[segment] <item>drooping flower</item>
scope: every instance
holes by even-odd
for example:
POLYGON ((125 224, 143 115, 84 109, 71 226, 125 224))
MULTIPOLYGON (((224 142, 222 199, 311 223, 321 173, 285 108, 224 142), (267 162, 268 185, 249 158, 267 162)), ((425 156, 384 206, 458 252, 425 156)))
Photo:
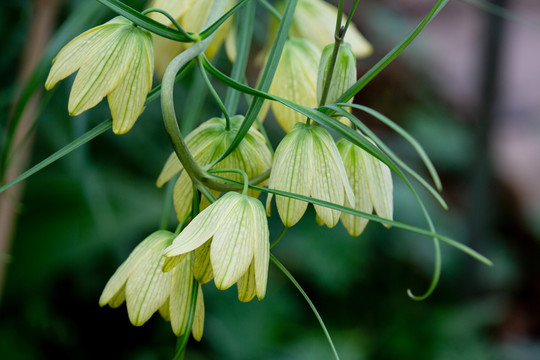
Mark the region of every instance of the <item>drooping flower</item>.
MULTIPOLYGON (((338 50, 335 64, 331 80, 329 85, 327 85, 328 89, 327 95, 324 103, 329 104, 333 103, 347 90, 356 82, 357 78, 356 58, 349 43, 341 43, 338 50)), ((334 50, 334 45, 330 44, 324 48, 319 65, 317 85, 317 98, 320 103, 329 69, 332 55, 334 50)), ((353 102, 352 98, 349 102, 353 102)))
MULTIPOLYGON (((230 146, 243 121, 243 116, 238 115, 231 117, 231 129, 226 131, 226 120, 221 118, 213 118, 205 122, 189 134, 186 138, 187 147, 197 162, 203 166, 213 162, 230 146)), ((214 167, 215 169, 224 168, 233 168, 243 170, 250 179, 263 173, 271 167, 272 155, 262 134, 252 127, 234 151, 214 167)), ((173 200, 178 219, 182 220, 191 210, 193 195, 192 182, 175 153, 172 153, 165 164, 163 169, 157 180, 157 187, 162 186, 180 172, 180 176, 176 182, 173 193, 173 200)), ((240 174, 219 174, 221 176, 240 181, 244 180, 240 174)), ((201 210, 210 204, 204 198, 201 202, 201 210)), ((258 192, 250 189, 248 195, 256 197, 258 192)), ((214 196, 219 196, 218 192, 213 191, 214 196)))
POLYGON ((165 251, 165 255, 168 259, 164 266, 168 269, 168 262, 174 264, 182 259, 185 254, 195 251, 194 275, 196 279, 202 283, 208 282, 213 278, 217 289, 225 290, 237 282, 238 290, 238 296, 241 301, 249 301, 256 295, 260 300, 264 298, 266 291, 269 257, 269 230, 264 208, 260 201, 252 197, 234 192, 228 192, 196 216, 165 251))
MULTIPOLYGON (((354 145, 350 142, 344 139, 340 139, 337 144, 338 149, 346 169, 347 175, 355 196, 355 204, 352 205, 346 201, 344 205, 363 212, 372 213, 374 208, 378 216, 388 219, 393 219, 393 187, 390 169, 383 163, 362 149, 354 145)), ((359 236, 363 231, 368 223, 367 219, 349 214, 342 213, 341 218, 343 224, 351 236, 359 236)))
MULTIPOLYGON (((166 11, 181 25, 183 29, 190 32, 197 33, 201 31, 207 20, 214 4, 214 0, 152 0, 149 4, 148 8, 158 8, 166 11)), ((172 59, 190 46, 190 43, 183 43, 157 36, 153 36, 156 49, 156 70, 159 76, 162 76, 167 66, 172 59)), ((208 47, 205 53, 209 59, 214 57, 225 41, 227 55, 232 62, 235 56, 235 38, 231 32, 235 26, 232 18, 230 18, 217 30, 213 40, 208 47)), ((175 27, 168 18, 161 14, 156 12, 151 12, 148 16, 170 27, 175 27)), ((221 1, 229 1, 228 8, 230 9, 236 2, 232 0, 218 0, 221 1)))
MULTIPOLYGON (((299 0, 293 18, 289 35, 307 39, 316 45, 322 51, 325 46, 334 42, 335 29, 335 25, 337 17, 337 8, 323 0, 299 0)), ((360 58, 369 56, 372 52, 372 47, 370 44, 358 30, 353 23, 351 23, 343 40, 351 44, 353 53, 360 58)), ((344 13, 342 24, 345 24, 346 16, 344 13)))
POLYGON ((131 21, 119 16, 102 25, 96 27, 85 32, 74 39, 65 46, 55 58, 45 84, 46 89, 52 89, 57 82, 78 71, 69 97, 68 108, 70 115, 76 116, 98 104, 107 95, 113 121, 113 131, 117 134, 123 134, 130 130, 138 117, 142 113, 147 94, 151 89, 154 64, 154 52, 152 38, 149 32, 134 25, 131 21))
MULTIPOLYGON (((282 54, 271 85, 269 89, 269 93, 308 107, 317 107, 317 82, 318 66, 321 53, 313 44, 306 40, 295 38, 290 38, 285 43, 282 54)), ((297 122, 305 122, 306 118, 305 116, 277 102, 271 102, 271 108, 278 122, 285 132, 290 132, 297 122)))
MULTIPOLYGON (((276 151, 269 181, 269 188, 298 194, 343 205, 347 197, 349 203, 355 204, 354 196, 342 161, 335 143, 329 133, 321 127, 297 123, 293 129, 283 138, 276 151)), ((306 211, 308 203, 287 197, 276 195, 276 201, 278 212, 284 225, 290 227, 297 223, 306 211)), ((322 222, 331 228, 337 224, 341 212, 319 205, 315 205, 315 209, 322 222)), ((272 195, 270 193, 267 199, 267 211, 270 212, 272 195)))
MULTIPOLYGON (((158 310, 165 320, 170 321, 174 333, 178 336, 185 333, 188 323, 188 317, 190 310, 192 293, 194 289, 193 282, 193 254, 188 254, 170 272, 163 272, 162 268, 165 260, 163 256, 164 251, 172 242, 174 234, 168 231, 160 230, 150 235, 134 249, 125 262, 118 268, 105 287, 99 301, 100 306, 108 305, 115 308, 126 302, 129 319, 134 326, 141 326, 158 310)), ((198 284, 198 289, 195 312, 192 328, 192 334, 195 339, 200 340, 203 332, 204 318, 204 306, 202 288, 198 284)))

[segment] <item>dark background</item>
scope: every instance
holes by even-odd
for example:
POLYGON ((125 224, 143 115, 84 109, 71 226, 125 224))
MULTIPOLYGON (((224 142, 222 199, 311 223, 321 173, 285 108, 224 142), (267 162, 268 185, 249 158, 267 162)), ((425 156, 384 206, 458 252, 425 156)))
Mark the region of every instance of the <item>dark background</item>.
MULTIPOLYGON (((430 238, 372 223, 359 238, 350 238, 340 223, 332 230, 316 225, 312 207, 299 224, 290 229, 273 252, 306 290, 325 321, 342 359, 495 359, 530 360, 540 358, 540 268, 538 264, 540 229, 540 121, 540 66, 540 3, 533 0, 498 1, 512 12, 503 20, 467 3, 453 0, 396 61, 375 78, 354 100, 382 112, 409 131, 426 148, 441 176, 449 211, 443 211, 425 191, 419 191, 433 217, 438 232, 463 242, 490 258, 496 265, 490 268, 443 244, 443 264, 441 282, 432 296, 421 303, 406 297, 407 288, 420 295, 429 285, 433 264, 433 248, 430 238)), ((0 300, 0 359, 171 359, 176 341, 169 324, 156 315, 140 329, 130 325, 124 305, 120 309, 99 308, 98 300, 106 281, 136 245, 159 226, 166 191, 153 185, 171 149, 161 122, 159 103, 150 104, 133 129, 123 137, 107 133, 26 180, 14 237, 2 265, 7 269, 0 300)), ((236 301, 236 288, 218 292, 212 284, 204 286, 206 313, 204 337, 200 343, 189 340, 187 359, 328 359, 332 356, 324 335, 306 302, 281 272, 271 264, 266 299, 245 304, 236 301)), ((25 52, 35 46, 29 29, 40 15, 39 6, 54 7, 53 31, 61 26, 86 1, 20 1, 0 3, 0 56, 2 129, 6 127, 13 100, 22 85, 25 52)), ((110 116, 105 102, 75 119, 69 117, 66 104, 73 76, 45 95, 40 84, 37 91, 44 105, 36 111, 37 123, 29 164, 35 164, 110 116)), ((372 56, 357 63, 361 75, 409 32, 428 12, 434 1, 362 1, 354 20, 376 50, 372 56)), ((201 79, 190 73, 175 90, 180 117, 194 119, 194 125, 220 113, 207 95, 205 107, 194 106, 192 85, 201 79)), ((420 209, 404 184, 394 177, 395 220, 426 228, 420 209)), ((372 119, 359 114, 409 165, 428 178, 415 152, 405 141, 372 119)), ((94 2, 95 15, 72 29, 69 39, 113 16, 94 2)), ((271 118, 264 123, 275 147, 284 134, 271 118)), ((282 231, 276 211, 269 220, 272 240, 282 231)), ((264 14, 261 10, 256 44, 264 44, 264 14)), ((222 50, 214 61, 224 70, 230 67, 222 50)), ((140 10, 144 2, 125 1, 140 10)), ((226 90, 215 84, 222 95, 226 90)))

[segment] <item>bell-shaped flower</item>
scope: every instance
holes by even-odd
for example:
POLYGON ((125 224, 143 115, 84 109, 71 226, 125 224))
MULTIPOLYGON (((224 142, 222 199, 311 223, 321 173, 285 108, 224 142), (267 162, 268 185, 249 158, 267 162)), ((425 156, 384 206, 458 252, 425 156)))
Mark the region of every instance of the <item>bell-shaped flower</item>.
MULTIPOLYGON (((149 4, 148 8, 158 8, 166 11, 176 20, 183 29, 189 32, 197 33, 202 30, 209 16, 215 0, 152 0, 149 4)), ((172 59, 186 49, 190 44, 167 39, 159 36, 154 36, 154 41, 156 49, 156 71, 159 76, 163 75, 167 66, 172 59)), ((235 43, 236 39, 233 35, 234 21, 230 18, 220 26, 205 53, 209 59, 214 57, 225 41, 227 55, 232 62, 235 57, 235 43)), ((166 25, 174 28, 172 22, 165 16, 156 12, 151 12, 148 16, 166 25)), ((218 0, 221 1, 229 1, 228 9, 232 8, 236 2, 233 0, 218 0)))
POLYGON ((188 253, 195 251, 194 273, 197 280, 204 284, 213 278, 216 287, 221 290, 225 290, 237 282, 238 290, 238 296, 241 301, 249 301, 256 295, 259 299, 263 299, 266 292, 269 258, 269 230, 264 208, 260 201, 252 197, 234 192, 228 192, 196 216, 174 240, 171 246, 167 248, 164 255, 169 259, 165 262, 165 269, 181 260, 188 253))
POLYGON ((144 104, 148 93, 151 89, 154 64, 154 52, 152 38, 149 32, 134 25, 131 21, 119 16, 102 25, 96 27, 83 33, 64 46, 55 58, 45 84, 46 89, 52 89, 57 82, 78 71, 69 96, 68 109, 70 115, 76 116, 98 104, 107 95, 113 121, 113 131, 117 134, 123 134, 130 130, 138 117, 144 109, 144 104))
MULTIPOLYGON (((195 289, 193 285, 193 254, 189 254, 170 271, 165 273, 162 269, 165 259, 163 255, 165 249, 170 246, 174 237, 173 233, 161 230, 153 233, 137 246, 122 265, 118 268, 105 287, 99 301, 100 306, 108 305, 115 308, 126 302, 129 319, 134 326, 141 326, 158 310, 165 320, 170 321, 174 333, 179 336, 185 332, 188 326, 188 317, 190 310, 192 293, 195 289)), ((204 305, 201 285, 197 285, 198 289, 194 318, 192 328, 192 334, 195 339, 200 340, 203 332, 204 318, 204 305)))
MULTIPOLYGON (((243 121, 243 116, 238 115, 230 118, 231 124, 230 130, 226 130, 226 120, 221 118, 213 118, 205 122, 189 134, 186 138, 187 147, 196 161, 202 166, 208 165, 217 159, 229 146, 232 142, 243 121)), ((265 172, 271 167, 272 155, 262 134, 252 127, 234 151, 219 163, 215 165, 213 169, 232 168, 243 170, 250 179, 265 172)), ((193 196, 193 189, 191 180, 174 151, 168 159, 156 182, 158 187, 162 186, 180 172, 180 176, 176 182, 173 193, 173 201, 179 222, 191 211, 193 196)), ((242 176, 235 173, 220 174, 220 176, 243 182, 242 176)), ((199 208, 203 209, 210 204, 207 200, 203 199, 199 208)), ((250 189, 248 194, 254 197, 258 196, 259 192, 250 189)), ((219 196, 218 192, 212 191, 215 197, 219 196)))
MULTIPOLYGON (((317 98, 319 103, 321 103, 324 87, 328 88, 326 97, 323 105, 334 103, 347 90, 356 82, 357 78, 356 58, 349 43, 341 43, 338 51, 330 84, 326 85, 326 81, 331 63, 331 60, 334 49, 333 43, 325 47, 322 53, 319 65, 317 85, 317 98)), ((349 101, 352 103, 352 99, 349 101)))
MULTIPOLYGON (((342 161, 335 143, 329 133, 321 127, 297 123, 291 132, 284 137, 276 150, 272 169, 269 181, 269 188, 298 194, 338 204, 343 206, 347 198, 349 203, 355 204, 354 196, 342 161)), ((276 195, 276 202, 279 215, 284 225, 290 227, 296 224, 306 211, 308 203, 303 201, 283 196, 276 195)), ((337 224, 341 212, 319 205, 315 205, 315 209, 322 222, 331 228, 337 224)), ((267 199, 267 211, 270 212, 272 195, 270 193, 267 199)))
MULTIPOLYGON (((340 139, 337 144, 338 149, 346 169, 347 175, 355 196, 355 204, 350 204, 347 200, 344 205, 363 212, 372 213, 374 208, 378 216, 388 219, 393 219, 393 184, 390 170, 388 166, 359 147, 344 139, 340 139)), ((367 219, 349 214, 342 213, 341 220, 347 230, 351 236, 358 236, 362 233, 368 222, 367 219)))
MULTIPOLYGON (((299 0, 293 18, 289 35, 307 39, 316 45, 321 51, 329 44, 334 43, 335 30, 337 15, 337 8, 323 0, 299 0)), ((361 58, 369 56, 373 50, 371 45, 358 30, 353 23, 351 23, 344 38, 345 41, 351 44, 353 52, 357 57, 361 58)), ((342 23, 343 25, 346 21, 346 16, 344 13, 342 23)))
MULTIPOLYGON (((317 82, 318 66, 320 58, 320 52, 313 44, 306 40, 295 38, 291 38, 286 41, 271 85, 269 89, 269 93, 302 105, 309 107, 317 107, 317 82)), ((305 116, 277 102, 271 102, 271 108, 278 122, 285 132, 291 131, 295 124, 299 122, 305 122, 306 118, 305 116)))

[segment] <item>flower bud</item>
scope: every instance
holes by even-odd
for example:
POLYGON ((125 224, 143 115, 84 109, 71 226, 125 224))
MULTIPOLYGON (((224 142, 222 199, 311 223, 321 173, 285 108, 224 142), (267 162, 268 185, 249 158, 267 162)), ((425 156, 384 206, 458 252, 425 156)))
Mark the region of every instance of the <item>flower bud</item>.
MULTIPOLYGON (((383 163, 362 149, 356 146, 344 139, 340 139, 337 144, 340 154, 343 160, 349 181, 353 190, 356 202, 352 205, 346 201, 344 205, 363 212, 372 213, 374 208, 378 216, 389 219, 393 219, 393 187, 390 169, 383 163)), ((368 222, 365 218, 343 213, 341 219, 343 224, 351 236, 358 236, 362 233, 368 222)))
MULTIPOLYGON (((330 104, 335 102, 347 90, 356 82, 357 75, 356 62, 356 58, 349 43, 341 43, 338 50, 334 68, 325 101, 325 104, 330 104)), ((330 44, 324 48, 319 65, 317 85, 317 97, 319 104, 320 102, 331 63, 331 60, 334 49, 334 44, 330 44)))
MULTIPOLYGON (((334 141, 328 132, 321 127, 297 123, 293 129, 283 139, 276 150, 272 170, 269 181, 269 187, 275 189, 298 194, 343 205, 347 196, 349 203, 355 204, 354 196, 347 177, 344 166, 334 141)), ((287 197, 276 195, 276 201, 278 212, 284 225, 290 227, 296 224, 306 211, 308 203, 287 197)), ((314 205, 316 212, 322 222, 331 228, 336 225, 339 219, 340 212, 320 205, 314 205)), ((268 195, 266 207, 269 214, 271 204, 272 194, 268 195)))
POLYGON ((48 90, 54 87, 56 83, 78 70, 69 98, 68 109, 70 115, 76 116, 98 104, 107 95, 113 123, 113 131, 117 134, 123 134, 130 130, 138 117, 142 113, 147 94, 151 90, 154 61, 154 52, 152 38, 149 32, 134 25, 131 21, 119 16, 104 24, 87 31, 69 42, 58 54, 53 61, 52 67, 47 78, 45 86, 48 90))

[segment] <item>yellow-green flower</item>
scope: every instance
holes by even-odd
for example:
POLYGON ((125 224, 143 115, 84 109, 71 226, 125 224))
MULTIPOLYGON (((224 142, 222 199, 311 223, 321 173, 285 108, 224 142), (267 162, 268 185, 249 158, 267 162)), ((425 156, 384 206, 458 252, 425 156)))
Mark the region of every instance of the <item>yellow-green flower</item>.
MULTIPOLYGON (((390 169, 382 162, 345 139, 340 139, 337 144, 338 149, 344 163, 348 178, 355 196, 355 204, 352 205, 346 201, 344 205, 363 212, 372 213, 374 208, 378 216, 389 219, 393 219, 393 187, 390 169)), ((368 222, 365 218, 343 213, 341 217, 342 222, 351 236, 358 236, 362 233, 368 222)))
MULTIPOLYGON (((308 39, 313 43, 322 51, 326 45, 334 43, 335 26, 337 15, 337 8, 323 0, 298 0, 289 35, 308 39)), ((368 56, 372 53, 372 47, 352 23, 351 23, 348 29, 344 40, 351 44, 353 52, 357 57, 362 58, 368 56)), ((345 24, 346 18, 344 14, 342 23, 345 24)))
MULTIPOLYGON (((270 188, 298 194, 343 205, 346 199, 354 205, 354 196, 342 161, 335 143, 329 133, 321 127, 297 123, 291 132, 286 135, 277 148, 269 181, 270 188)), ((290 227, 297 223, 306 211, 308 203, 287 197, 276 195, 276 201, 278 212, 284 225, 290 227)), ((330 227, 336 226, 341 212, 315 204, 315 209, 322 222, 330 227)), ((270 211, 272 195, 267 197, 267 211, 270 211)))
MULTIPOLYGON (((286 40, 283 50, 281 58, 278 65, 270 88, 269 93, 308 107, 317 107, 317 82, 318 66, 320 58, 320 51, 310 42, 304 39, 293 38, 286 40)), ((305 116, 277 102, 271 102, 272 110, 278 122, 285 132, 290 132, 297 122, 305 122, 306 118, 305 116)))
MULTIPOLYGON (((349 43, 341 43, 338 50, 332 78, 328 87, 327 95, 325 100, 325 104, 329 104, 333 103, 353 85, 357 79, 356 58, 349 43)), ((325 84, 323 83, 328 73, 332 56, 334 49, 334 45, 330 44, 324 48, 319 65, 317 87, 317 97, 319 104, 320 102, 325 84)), ((349 101, 352 103, 352 99, 349 101)))
MULTIPOLYGON (((212 163, 227 149, 232 142, 243 120, 243 116, 237 115, 231 118, 231 129, 226 131, 226 120, 221 118, 213 118, 207 121, 191 132, 186 138, 187 147, 197 162, 203 166, 212 163)), ((234 151, 222 161, 213 167, 217 169, 224 168, 233 168, 243 170, 251 178, 261 174, 271 167, 272 155, 266 144, 265 139, 259 131, 252 127, 234 151)), ((176 153, 172 153, 165 164, 163 169, 157 180, 157 186, 161 187, 177 174, 181 172, 173 191, 173 201, 178 218, 180 222, 191 210, 193 195, 192 181, 177 157, 176 153)), ((236 174, 219 174, 222 176, 239 181, 243 181, 242 175, 236 174)), ((204 198, 201 203, 201 210, 210 204, 204 198)), ((259 193, 254 190, 249 190, 249 195, 256 197, 259 193)), ((219 196, 218 192, 213 191, 214 196, 219 196)))
MULTIPOLYGON (((100 306, 109 305, 114 308, 120 306, 125 300, 130 321, 134 326, 141 326, 158 310, 165 320, 170 321, 174 333, 179 336, 186 331, 193 287, 193 254, 189 254, 169 272, 163 272, 162 268, 165 260, 163 256, 164 250, 171 244, 174 237, 173 233, 161 230, 153 233, 137 246, 122 265, 117 270, 108 282, 99 300, 100 306)), ((194 319, 192 327, 192 334, 195 339, 200 340, 203 332, 204 318, 204 306, 202 288, 198 284, 198 289, 194 319)))
POLYGON ((123 134, 130 130, 138 117, 142 113, 147 94, 151 90, 154 61, 154 53, 151 35, 128 20, 119 16, 78 36, 66 45, 55 58, 45 84, 46 89, 52 89, 57 82, 78 71, 69 97, 68 110, 71 115, 75 116, 95 106, 107 95, 113 121, 113 131, 117 134, 123 134))
POLYGON ((264 298, 266 291, 269 257, 269 230, 264 208, 261 202, 257 199, 234 192, 228 192, 194 218, 166 250, 164 255, 174 264, 187 254, 195 250, 195 259, 194 272, 195 278, 202 283, 208 282, 213 278, 217 289, 225 290, 237 282, 238 290, 238 296, 241 301, 250 301, 255 295, 260 299, 264 298))
MULTIPOLYGON (((149 4, 148 8, 158 8, 166 11, 187 31, 197 33, 201 31, 207 20, 214 4, 214 0, 152 0, 149 4)), ((154 36, 154 41, 156 49, 156 71, 159 76, 162 76, 167 66, 172 59, 186 49, 190 44, 175 41, 158 36, 154 36)), ((234 60, 235 54, 235 38, 232 32, 234 25, 232 18, 226 21, 216 32, 214 38, 208 47, 205 53, 210 60, 216 55, 224 41, 226 44, 226 51, 229 59, 234 60)), ((152 12, 148 16, 170 27, 174 27, 170 20, 160 13, 152 12)), ((229 9, 235 4, 235 0, 218 0, 221 1, 229 1, 228 7, 229 9)))

